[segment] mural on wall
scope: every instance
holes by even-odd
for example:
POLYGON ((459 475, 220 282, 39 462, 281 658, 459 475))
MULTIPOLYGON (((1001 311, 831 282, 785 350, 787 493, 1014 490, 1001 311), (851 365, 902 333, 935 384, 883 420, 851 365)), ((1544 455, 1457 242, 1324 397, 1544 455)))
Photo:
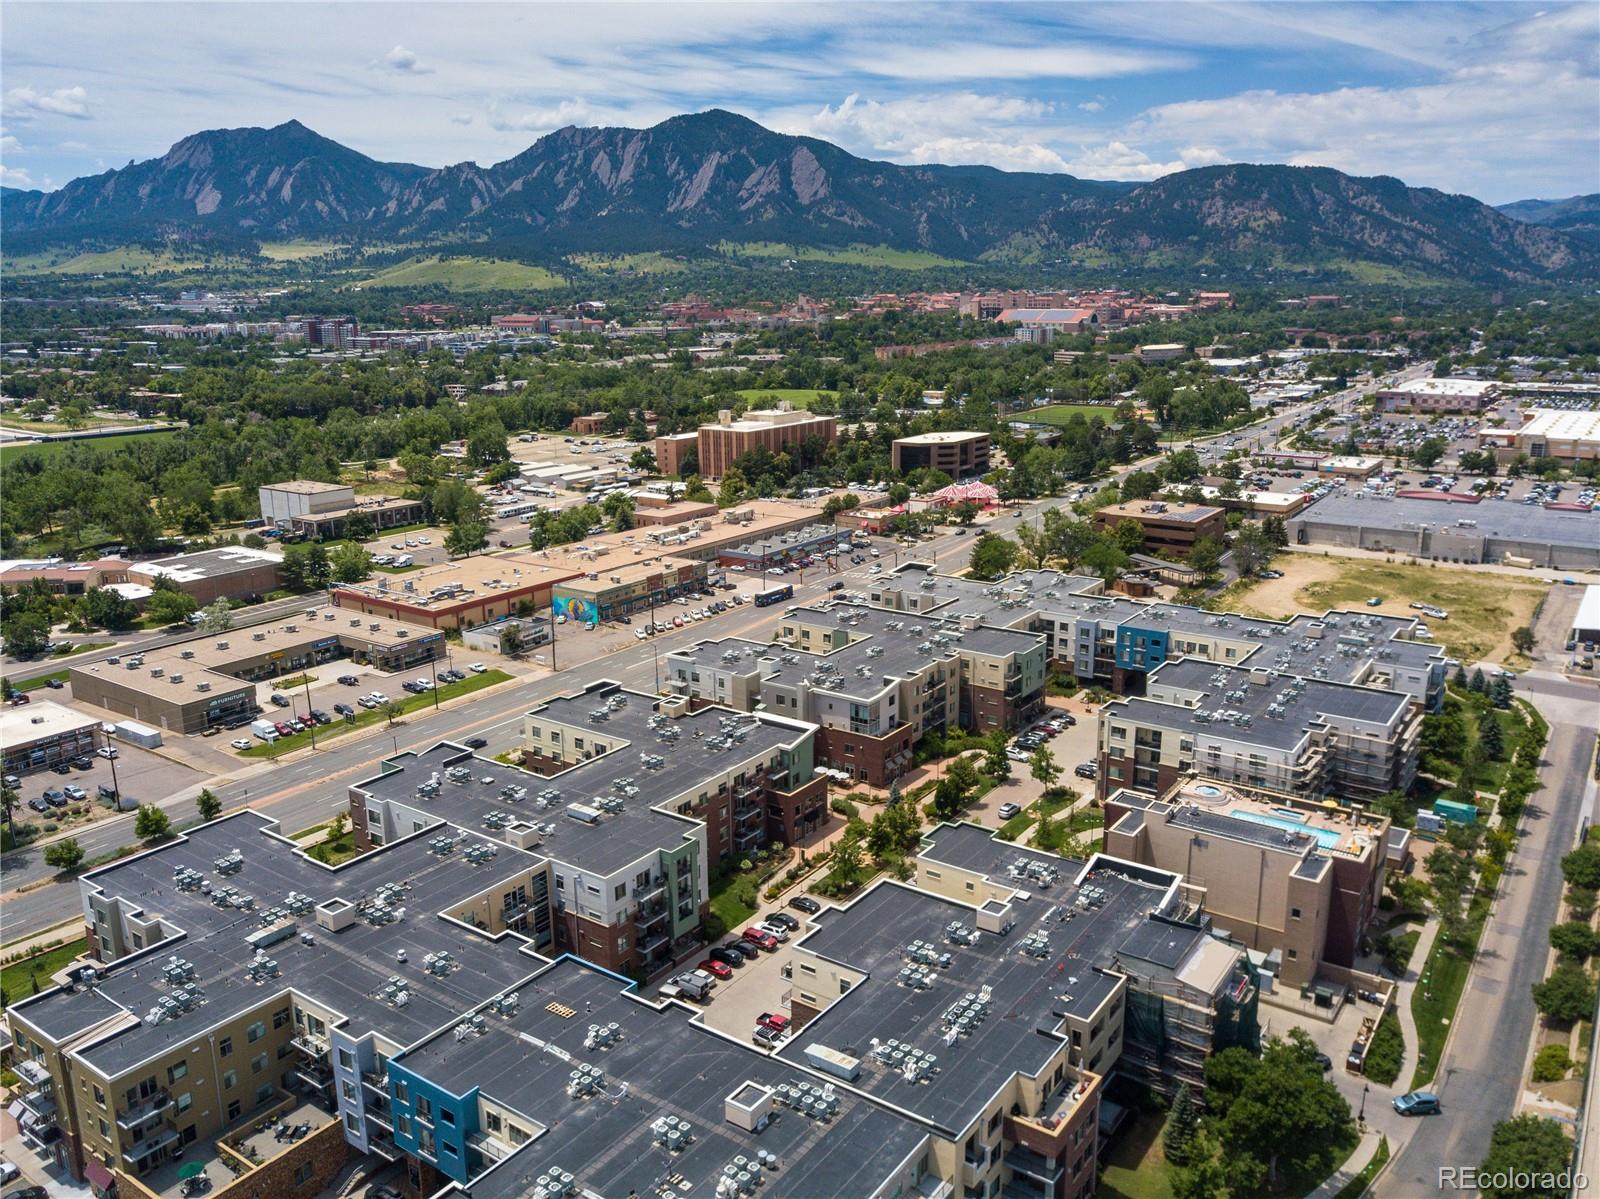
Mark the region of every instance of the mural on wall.
POLYGON ((572 620, 587 623, 598 619, 598 610, 593 600, 568 596, 555 596, 552 600, 552 609, 557 616, 565 616, 572 620))

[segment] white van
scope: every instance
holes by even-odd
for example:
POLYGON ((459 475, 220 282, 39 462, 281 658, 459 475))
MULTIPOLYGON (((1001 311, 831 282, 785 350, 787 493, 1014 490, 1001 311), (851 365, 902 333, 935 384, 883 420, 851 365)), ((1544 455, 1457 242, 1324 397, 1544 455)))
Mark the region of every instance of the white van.
POLYGON ((395 558, 393 563, 395 567, 408 567, 414 563, 414 557, 408 554, 404 554, 395 558))

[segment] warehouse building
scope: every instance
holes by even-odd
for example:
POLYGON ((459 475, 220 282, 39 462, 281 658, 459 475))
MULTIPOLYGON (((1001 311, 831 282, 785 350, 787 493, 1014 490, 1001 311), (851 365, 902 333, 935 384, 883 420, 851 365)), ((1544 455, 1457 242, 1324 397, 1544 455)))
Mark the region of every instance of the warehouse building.
POLYGON ((220 599, 252 601, 279 588, 282 580, 282 554, 241 546, 229 546, 220 548, 130 564, 127 569, 127 581, 154 588, 158 578, 164 577, 204 607, 220 599))
POLYGON ((1481 502, 1335 492, 1317 500, 1287 522, 1289 537, 1297 544, 1345 546, 1440 561, 1475 564, 1511 562, 1536 568, 1582 570, 1600 568, 1600 513, 1496 501, 1481 502))
POLYGON ((420 500, 384 495, 356 496, 352 486, 309 480, 292 480, 260 487, 258 493, 261 515, 264 522, 315 540, 335 539, 344 536, 347 520, 357 512, 365 514, 379 531, 423 521, 425 508, 420 500))
POLYGON ((199 638, 180 647, 125 656, 118 660, 71 668, 70 677, 74 700, 128 716, 163 730, 191 734, 245 717, 256 710, 256 682, 298 673, 327 662, 348 659, 394 673, 436 660, 444 655, 444 635, 428 628, 327 609, 309 609, 303 618, 237 630, 215 638, 199 638))
POLYGON ((1507 461, 1522 453, 1534 459, 1554 459, 1566 462, 1593 461, 1600 457, 1600 410, 1576 410, 1534 409, 1524 414, 1524 423, 1514 431, 1496 430, 1493 437, 1486 431, 1480 431, 1480 442, 1496 444, 1497 458, 1507 461))

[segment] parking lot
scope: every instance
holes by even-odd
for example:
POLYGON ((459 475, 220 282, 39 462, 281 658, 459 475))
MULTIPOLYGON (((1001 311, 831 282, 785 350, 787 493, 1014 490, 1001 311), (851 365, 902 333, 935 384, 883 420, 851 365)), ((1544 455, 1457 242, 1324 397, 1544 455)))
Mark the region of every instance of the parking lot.
MULTIPOLYGON (((783 906, 783 912, 801 921, 802 927, 790 933, 790 941, 779 945, 775 952, 762 952, 759 958, 733 970, 732 978, 717 981, 708 1000, 698 1005, 703 1010, 703 1020, 708 1026, 746 1041, 750 1040, 758 1018, 764 1013, 773 1013, 787 1017, 790 1010, 791 981, 785 974, 792 960, 792 944, 811 930, 810 919, 805 913, 783 906)), ((769 903, 749 923, 758 923, 778 907, 769 903)), ((735 937, 740 930, 731 930, 735 937)))
POLYGON ((23 804, 14 815, 20 825, 49 822, 67 828, 83 826, 113 814, 109 801, 99 798, 99 788, 120 789, 125 807, 159 800, 202 782, 205 775, 159 754, 117 740, 107 747, 116 753, 115 761, 98 754, 89 757, 85 767, 68 767, 65 774, 47 768, 21 776, 14 788, 23 804), (56 792, 65 803, 51 804, 43 798, 46 792, 56 792), (65 790, 69 786, 84 792, 81 798, 65 790))

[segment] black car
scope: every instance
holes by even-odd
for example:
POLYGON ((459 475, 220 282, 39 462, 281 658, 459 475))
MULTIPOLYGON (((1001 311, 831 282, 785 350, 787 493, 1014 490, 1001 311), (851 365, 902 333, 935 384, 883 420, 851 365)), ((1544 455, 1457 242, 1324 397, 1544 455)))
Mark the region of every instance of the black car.
POLYGON ((74 769, 83 770, 91 769, 93 765, 92 759, 85 755, 80 755, 70 759, 70 764, 74 769))
POLYGON ((707 955, 711 960, 719 962, 732 968, 741 968, 745 963, 745 957, 743 953, 726 946, 718 946, 709 950, 707 955))
POLYGON ((355 710, 349 705, 341 702, 334 704, 333 711, 340 716, 352 716, 355 710))
POLYGON ((51 807, 66 807, 68 802, 66 795, 61 791, 53 788, 43 793, 42 797, 51 807))
POLYGON ((760 957, 761 951, 755 944, 741 939, 736 939, 727 943, 720 948, 739 953, 749 960, 754 960, 760 957))
POLYGON ((1093 762, 1086 762, 1078 765, 1074 770, 1074 774, 1078 777, 1088 779, 1095 779, 1098 774, 1097 765, 1093 762))
POLYGON ((53 772, 62 775, 70 775, 71 769, 69 765, 65 762, 59 762, 52 765, 50 768, 53 772))
POLYGON ((784 912, 776 912, 771 914, 766 918, 768 923, 778 924, 792 932, 801 929, 801 922, 795 918, 784 912))
POLYGON ((821 906, 817 901, 804 896, 796 896, 789 901, 789 906, 808 914, 815 914, 821 911, 821 906))
POLYGON ((358 685, 359 681, 357 676, 347 674, 339 676, 337 680, 340 685, 358 685))
POLYGON ((46 813, 50 811, 50 806, 46 801, 41 798, 35 798, 28 801, 27 806, 34 811, 41 813, 46 813))
POLYGON ((827 590, 830 592, 836 592, 844 589, 845 584, 841 581, 836 581, 828 586, 827 590))
POLYGON ((286 696, 276 693, 270 694, 270 702, 275 706, 282 708, 286 708, 290 706, 290 701, 286 696))
POLYGON ((469 748, 476 749, 485 749, 488 743, 486 739, 481 737, 473 737, 465 740, 463 744, 469 748))
POLYGON ((322 724, 326 724, 330 722, 330 717, 325 711, 318 709, 312 709, 310 714, 317 723, 322 724))
POLYGON ((51 678, 46 681, 46 686, 50 689, 64 689, 64 683, 61 679, 51 678))

